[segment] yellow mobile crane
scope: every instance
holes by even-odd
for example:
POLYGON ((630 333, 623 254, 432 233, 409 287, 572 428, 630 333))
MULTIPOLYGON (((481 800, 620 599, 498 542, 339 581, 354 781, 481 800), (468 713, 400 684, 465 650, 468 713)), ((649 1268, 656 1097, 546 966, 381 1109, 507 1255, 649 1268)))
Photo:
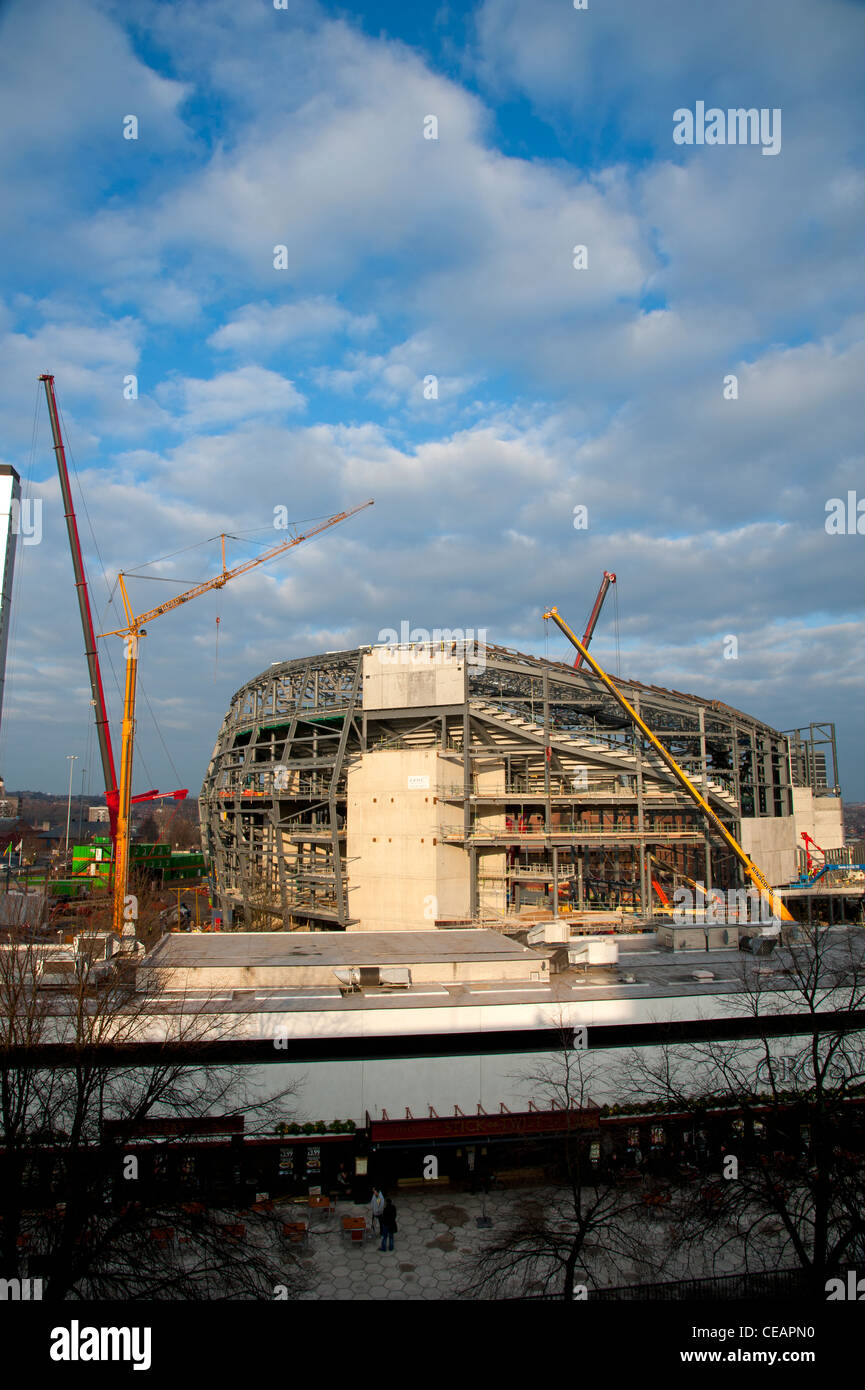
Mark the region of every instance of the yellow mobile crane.
POLYGON ((126 906, 129 866, 129 821, 131 798, 135 708, 139 637, 146 635, 145 624, 171 610, 210 590, 222 588, 230 580, 276 557, 291 548, 335 525, 373 504, 371 499, 351 509, 332 516, 305 534, 295 536, 267 550, 260 555, 229 570, 225 560, 225 534, 222 535, 222 572, 211 579, 200 583, 143 614, 134 615, 127 593, 123 571, 117 577, 127 623, 127 627, 99 634, 101 638, 116 635, 124 637, 125 671, 125 685, 121 761, 117 823, 112 914, 112 930, 121 937, 125 923, 134 919, 127 916, 126 906))
POLYGON ((722 821, 665 747, 653 733, 633 707, 562 618, 554 606, 542 616, 545 620, 552 619, 582 656, 632 722, 648 740, 673 775, 732 851, 764 900, 769 904, 773 916, 784 921, 791 922, 795 920, 780 898, 776 895, 760 870, 732 835, 722 821))

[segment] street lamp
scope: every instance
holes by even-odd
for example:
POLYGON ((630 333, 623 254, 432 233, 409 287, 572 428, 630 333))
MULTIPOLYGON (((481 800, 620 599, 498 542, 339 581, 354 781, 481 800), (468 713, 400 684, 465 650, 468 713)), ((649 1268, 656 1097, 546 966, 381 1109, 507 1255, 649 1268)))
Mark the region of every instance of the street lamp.
POLYGON ((66 833, 65 856, 65 860, 68 866, 69 841, 71 816, 71 806, 72 784, 74 763, 77 759, 77 755, 67 755, 67 759, 70 763, 69 782, 67 813, 66 833))

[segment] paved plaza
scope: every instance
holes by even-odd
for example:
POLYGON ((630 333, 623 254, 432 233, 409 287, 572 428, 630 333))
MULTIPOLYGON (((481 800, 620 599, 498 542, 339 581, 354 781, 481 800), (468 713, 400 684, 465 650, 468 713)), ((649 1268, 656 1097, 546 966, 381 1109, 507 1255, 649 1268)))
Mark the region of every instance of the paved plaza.
MULTIPOLYGON (((308 1245, 303 1252, 302 1264, 311 1285, 300 1297, 305 1300, 445 1300, 458 1298, 460 1288, 471 1288, 473 1280, 469 1257, 508 1223, 515 1205, 527 1202, 547 1206, 557 1190, 538 1187, 500 1190, 484 1196, 442 1188, 393 1193, 398 1225, 394 1251, 380 1251, 380 1238, 368 1230, 362 1242, 353 1243, 342 1228, 343 1217, 369 1217, 369 1207, 341 1200, 332 1214, 311 1214, 308 1245), (477 1219, 486 1214, 493 1226, 479 1229, 477 1219)), ((616 1269, 608 1260, 601 1231, 589 1238, 585 1249, 601 1287, 655 1280, 702 1278, 740 1273, 744 1266, 741 1244, 729 1238, 713 1253, 710 1242, 698 1242, 688 1248, 670 1248, 675 1218, 647 1214, 637 1219, 654 1270, 616 1269)), ((773 1237, 767 1232, 765 1238, 767 1254, 773 1237)), ((525 1293, 541 1293, 541 1283, 525 1293)), ((765 1267, 772 1268, 771 1254, 765 1267)), ((484 1296, 468 1292, 468 1298, 484 1296)))
POLYGON ((300 1297, 309 1300, 436 1300, 456 1298, 459 1286, 467 1280, 464 1254, 478 1249, 484 1235, 476 1220, 485 1210, 494 1222, 514 1203, 515 1192, 497 1192, 484 1197, 441 1188, 433 1192, 395 1192, 392 1197, 397 1210, 398 1231, 393 1252, 380 1252, 380 1237, 368 1232, 362 1243, 352 1243, 342 1230, 342 1217, 369 1215, 369 1208, 341 1200, 331 1216, 316 1216, 310 1224, 309 1244, 302 1263, 312 1281, 312 1289, 300 1297))

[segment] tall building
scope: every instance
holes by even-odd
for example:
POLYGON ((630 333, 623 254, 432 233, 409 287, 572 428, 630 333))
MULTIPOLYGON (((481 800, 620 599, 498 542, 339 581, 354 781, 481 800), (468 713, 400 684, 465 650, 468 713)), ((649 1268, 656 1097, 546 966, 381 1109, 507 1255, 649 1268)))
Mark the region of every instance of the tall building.
POLYGON ((5 670, 14 573, 14 565, 21 497, 20 478, 15 469, 9 465, 0 464, 0 565, 2 569, 0 576, 0 726, 2 722, 3 699, 5 687, 5 670))

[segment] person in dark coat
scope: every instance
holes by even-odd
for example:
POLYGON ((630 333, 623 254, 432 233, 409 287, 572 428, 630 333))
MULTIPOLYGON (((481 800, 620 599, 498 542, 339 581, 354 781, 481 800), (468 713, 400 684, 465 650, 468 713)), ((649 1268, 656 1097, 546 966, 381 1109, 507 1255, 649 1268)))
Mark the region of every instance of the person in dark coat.
POLYGON ((397 1232, 396 1209, 392 1201, 388 1198, 381 1213, 380 1224, 382 1239, 379 1249, 383 1252, 387 1249, 394 1251, 394 1236, 397 1232))

